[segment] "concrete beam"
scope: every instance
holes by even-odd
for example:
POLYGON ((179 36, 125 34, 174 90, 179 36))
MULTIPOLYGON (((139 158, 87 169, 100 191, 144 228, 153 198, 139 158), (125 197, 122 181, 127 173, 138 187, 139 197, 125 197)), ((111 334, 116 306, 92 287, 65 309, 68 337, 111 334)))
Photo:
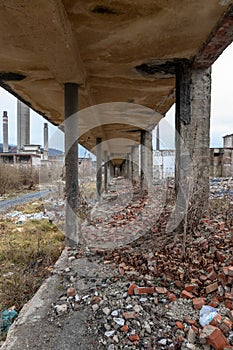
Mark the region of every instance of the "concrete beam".
POLYGON ((66 177, 66 239, 69 244, 78 244, 78 212, 77 214, 78 206, 78 112, 78 85, 73 83, 64 83, 65 115, 65 119, 64 123, 65 129, 65 155, 66 177))
POLYGON ((211 66, 228 46, 233 42, 233 4, 231 4, 226 11, 215 27, 206 41, 201 48, 195 59, 194 63, 193 68, 207 68, 211 66))

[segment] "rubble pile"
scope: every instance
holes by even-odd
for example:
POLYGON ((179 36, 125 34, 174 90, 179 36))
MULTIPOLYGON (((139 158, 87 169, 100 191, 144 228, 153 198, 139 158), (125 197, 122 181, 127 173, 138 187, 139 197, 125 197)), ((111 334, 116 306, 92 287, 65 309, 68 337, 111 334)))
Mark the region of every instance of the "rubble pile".
MULTIPOLYGON (((83 309, 89 314, 86 326, 88 333, 96 336, 96 349, 144 349, 153 350, 157 349, 228 350, 233 349, 233 230, 226 226, 222 216, 203 217, 197 229, 186 237, 179 235, 166 235, 166 223, 172 207, 171 202, 165 201, 165 208, 154 226, 149 226, 142 237, 134 233, 135 240, 131 240, 131 244, 114 246, 114 249, 105 250, 105 245, 96 247, 90 246, 88 250, 69 250, 70 269, 64 272, 63 292, 52 308, 52 320, 59 320, 83 309), (76 264, 84 256, 97 267, 91 274, 77 273, 76 264)), ((133 199, 119 211, 111 211, 104 201, 105 216, 101 216, 101 209, 96 208, 91 223, 83 225, 85 239, 90 233, 90 227, 94 227, 98 235, 94 237, 104 242, 107 226, 111 233, 107 238, 116 241, 113 232, 117 233, 117 228, 123 228, 125 221, 130 221, 132 233, 138 230, 137 219, 141 210, 145 216, 149 217, 154 204, 145 196, 140 198, 138 190, 134 190, 133 199), (145 210, 147 200, 149 204, 145 210)), ((115 201, 114 191, 108 195, 108 201, 115 201)), ((119 208, 124 201, 118 203, 119 208)))

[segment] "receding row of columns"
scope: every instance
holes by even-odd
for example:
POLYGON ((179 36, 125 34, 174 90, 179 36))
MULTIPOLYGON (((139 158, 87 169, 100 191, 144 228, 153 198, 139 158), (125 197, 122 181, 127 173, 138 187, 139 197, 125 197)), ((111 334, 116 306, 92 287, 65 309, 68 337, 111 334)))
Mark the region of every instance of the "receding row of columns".
MULTIPOLYGON (((195 218, 198 219, 207 205, 209 193, 208 191, 209 181, 209 135, 210 103, 211 73, 210 69, 192 69, 189 64, 185 64, 177 66, 176 81, 176 179, 177 203, 174 213, 177 219, 173 221, 177 227, 177 221, 182 222, 182 216, 184 212, 191 213, 190 205, 195 211, 195 218)), ((73 83, 66 83, 65 86, 65 154, 66 176, 66 233, 67 239, 78 244, 78 221, 77 219, 78 203, 78 119, 77 115, 78 109, 78 85, 73 83)), ((152 143, 152 133, 145 130, 141 130, 141 138, 140 147, 132 145, 131 152, 126 158, 122 166, 124 170, 124 174, 134 182, 140 174, 140 182, 143 190, 150 188, 152 181, 153 162, 152 143)), ((102 187, 102 139, 97 136, 96 141, 97 171, 96 178, 97 199, 101 201, 102 187)), ((116 175, 116 168, 111 160, 113 156, 104 151, 104 190, 107 191, 110 178, 116 175)))

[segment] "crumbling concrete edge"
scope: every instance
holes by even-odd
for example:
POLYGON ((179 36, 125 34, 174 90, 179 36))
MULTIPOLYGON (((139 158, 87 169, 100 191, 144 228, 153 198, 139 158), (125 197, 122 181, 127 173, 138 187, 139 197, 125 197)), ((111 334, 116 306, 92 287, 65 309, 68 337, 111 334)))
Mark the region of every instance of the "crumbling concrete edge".
POLYGON ((20 329, 28 324, 30 324, 38 322, 42 322, 43 318, 46 317, 48 310, 51 306, 54 300, 54 294, 57 293, 56 288, 58 284, 58 279, 59 275, 55 272, 57 272, 62 269, 64 269, 68 262, 68 252, 66 247, 62 252, 59 258, 54 266, 54 274, 47 278, 43 283, 31 300, 28 301, 21 310, 17 319, 13 323, 9 329, 6 340, 3 344, 0 349, 3 350, 7 350, 14 349, 15 344, 17 344, 18 333, 20 333, 20 329))

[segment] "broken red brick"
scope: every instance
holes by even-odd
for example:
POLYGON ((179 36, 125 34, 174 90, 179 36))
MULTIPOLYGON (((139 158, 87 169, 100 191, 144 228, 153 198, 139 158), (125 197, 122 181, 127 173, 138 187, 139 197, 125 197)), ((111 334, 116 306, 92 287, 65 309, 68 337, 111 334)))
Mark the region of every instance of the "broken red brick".
POLYGON ((196 326, 192 325, 191 327, 195 334, 197 335, 199 332, 199 330, 196 326))
POLYGON ((223 287, 225 287, 227 282, 227 279, 225 274, 223 273, 219 273, 217 277, 219 282, 221 283, 223 287))
POLYGON ((184 327, 184 325, 179 321, 176 322, 176 327, 180 329, 183 329, 184 327))
POLYGON ((199 278, 200 281, 203 282, 204 282, 208 279, 206 275, 200 275, 199 278))
POLYGON ((195 297, 190 293, 185 290, 184 289, 181 293, 181 297, 187 299, 191 299, 195 297))
POLYGON ((119 266, 119 271, 120 275, 124 275, 125 273, 125 272, 124 268, 119 266))
POLYGON ((180 334, 177 338, 178 343, 179 342, 183 342, 184 340, 183 336, 181 335, 180 334))
POLYGON ((76 294, 76 289, 73 287, 71 287, 67 289, 67 296, 72 297, 74 297, 76 294))
POLYGON ((219 262, 224 262, 225 259, 225 255, 224 254, 219 252, 220 251, 216 251, 216 257, 219 262))
POLYGON ((138 286, 134 283, 133 283, 129 286, 128 291, 128 295, 133 295, 134 293, 134 289, 138 286))
POLYGON ((233 310, 228 311, 228 314, 227 314, 231 321, 233 322, 233 310))
POLYGON ((229 344, 227 340, 220 329, 216 327, 213 328, 215 328, 212 333, 208 336, 207 340, 207 344, 212 346, 215 350, 223 350, 223 348, 229 346, 229 344))
POLYGON ((193 292, 197 287, 197 285, 195 284, 185 284, 185 285, 184 289, 189 292, 193 292))
POLYGON ((216 297, 214 297, 210 302, 208 305, 212 307, 217 308, 219 306, 220 302, 218 298, 216 297))
POLYGON ((233 325, 232 321, 228 318, 224 318, 224 320, 222 322, 219 327, 226 336, 232 329, 232 325, 233 325))
POLYGON ((195 310, 200 310, 205 303, 206 299, 202 297, 198 298, 193 299, 193 306, 195 310))
POLYGON ((222 267, 222 270, 225 276, 229 275, 228 274, 228 268, 230 267, 222 267))
POLYGON ((167 293, 167 289, 164 287, 155 287, 155 289, 156 293, 161 294, 166 294, 167 293))
POLYGON ((233 277, 233 266, 232 266, 228 268, 228 275, 233 277))
POLYGON ((128 331, 129 327, 126 323, 125 325, 121 327, 121 331, 125 333, 128 331))
POLYGON ((219 315, 217 315, 211 320, 210 324, 214 326, 219 327, 220 323, 221 325, 222 319, 221 315, 217 314, 219 315))
POLYGON ((217 277, 217 275, 215 271, 213 269, 207 276, 207 278, 211 280, 212 281, 216 279, 217 277))
POLYGON ((211 284, 206 287, 206 293, 209 294, 218 289, 218 284, 219 283, 215 282, 211 284))
POLYGON ((148 294, 153 294, 154 292, 154 287, 135 287, 134 289, 134 293, 135 295, 148 294))
POLYGON ((138 334, 132 334, 134 335, 130 335, 129 338, 131 342, 138 341, 140 340, 140 338, 138 334))
POLYGON ((177 299, 176 295, 172 293, 168 292, 167 291, 166 295, 169 300, 169 301, 173 302, 171 301, 176 301, 177 299))
POLYGON ((225 293, 225 299, 233 300, 233 294, 229 293, 225 293))
POLYGON ((231 300, 227 299, 225 301, 225 307, 229 309, 229 310, 233 310, 233 302, 231 300))
POLYGON ((196 320, 191 319, 186 316, 185 318, 185 322, 186 322, 191 325, 196 325, 197 324, 196 320))
POLYGON ((125 319, 135 319, 137 317, 137 313, 133 311, 131 312, 124 312, 123 315, 125 319))

